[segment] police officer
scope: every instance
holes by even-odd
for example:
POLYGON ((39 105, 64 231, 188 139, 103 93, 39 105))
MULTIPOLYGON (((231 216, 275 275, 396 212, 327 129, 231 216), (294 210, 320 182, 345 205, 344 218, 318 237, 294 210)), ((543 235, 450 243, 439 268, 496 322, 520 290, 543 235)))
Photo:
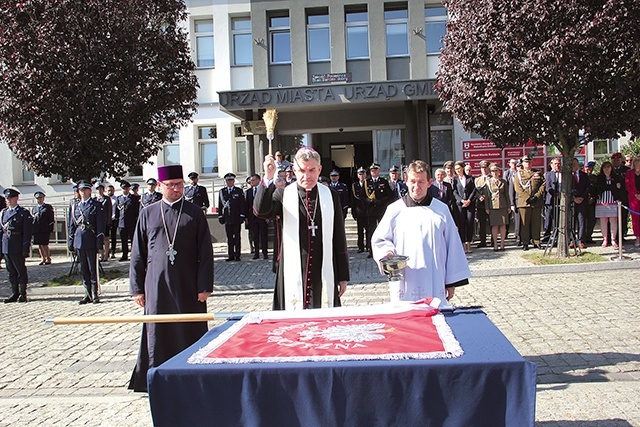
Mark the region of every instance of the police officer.
MULTIPOLYGON (((0 195, 0 211, 2 211, 5 207, 6 209, 6 200, 4 196, 2 195, 0 195)), ((0 269, 2 268, 1 263, 3 256, 1 249, 0 251, 0 269)))
POLYGON ((110 231, 104 235, 106 236, 109 235, 108 243, 106 246, 108 250, 106 256, 109 256, 109 250, 111 254, 110 258, 115 259, 116 248, 117 244, 117 239, 119 219, 119 213, 117 207, 117 200, 118 196, 115 195, 115 187, 111 184, 107 184, 107 196, 111 201, 111 219, 107 223, 107 229, 110 231))
POLYGON ((399 178, 399 174, 400 170, 395 164, 389 169, 389 184, 392 191, 394 195, 390 198, 395 201, 403 197, 408 193, 408 188, 406 184, 403 180, 399 178))
POLYGON ((332 170, 330 173, 330 180, 329 187, 336 191, 338 193, 343 213, 343 218, 346 218, 347 213, 349 206, 350 197, 349 194, 349 190, 346 184, 339 181, 340 175, 337 170, 332 170))
POLYGON ((18 205, 19 196, 20 192, 12 188, 8 188, 3 192, 7 202, 7 207, 0 212, 0 231, 2 242, 2 250, 9 274, 9 279, 12 289, 12 295, 3 301, 6 303, 27 301, 27 287, 28 279, 25 259, 28 255, 32 234, 32 218, 29 211, 18 205))
POLYGON ((42 191, 38 191, 33 194, 38 204, 32 207, 31 212, 33 219, 32 235, 33 237, 33 244, 38 246, 39 253, 41 257, 41 261, 39 265, 46 265, 51 264, 51 258, 49 245, 50 235, 54 228, 55 219, 53 207, 49 204, 45 202, 45 195, 42 191))
POLYGON ((136 219, 139 214, 139 210, 141 209, 141 196, 139 193, 139 184, 135 183, 134 183, 132 184, 131 185, 131 198, 134 202, 134 206, 137 206, 137 212, 136 219))
POLYGON ((131 184, 124 180, 120 182, 123 194, 117 197, 117 202, 118 218, 119 222, 118 225, 122 249, 122 256, 119 261, 128 261, 129 247, 129 241, 132 240, 139 211, 139 204, 137 199, 133 198, 130 192, 131 184))
POLYGON ((245 203, 244 194, 242 190, 234 185, 236 176, 232 173, 227 173, 224 177, 226 186, 219 191, 218 210, 219 218, 220 222, 224 224, 228 243, 228 257, 226 261, 240 261, 240 238, 241 226, 244 222, 246 216, 245 211, 245 203))
POLYGON ((371 237, 386 210, 387 205, 393 201, 393 193, 387 180, 380 176, 380 165, 374 162, 370 167, 370 177, 365 180, 365 202, 367 214, 367 235, 369 251, 368 258, 372 258, 371 245, 371 237))
POLYGON ((81 197, 81 201, 73 207, 69 227, 69 251, 76 250, 80 263, 83 283, 85 290, 85 296, 78 304, 86 304, 90 302, 99 303, 97 275, 97 252, 103 247, 104 239, 104 232, 106 225, 106 217, 101 203, 91 198, 92 188, 91 183, 87 181, 78 181, 78 187, 81 197))
POLYGON ((192 172, 188 174, 190 185, 186 186, 184 192, 185 201, 186 200, 194 204, 199 207, 205 211, 209 208, 210 204, 209 199, 206 188, 198 184, 199 176, 196 172, 192 172))
POLYGON ((112 201, 109 195, 105 194, 105 186, 101 183, 96 184, 97 195, 93 198, 101 204, 105 218, 104 243, 102 248, 99 248, 101 253, 101 261, 108 261, 109 257, 110 241, 111 228, 113 212, 113 208, 112 201))
POLYGON ((156 191, 157 180, 153 178, 149 178, 146 182, 147 184, 147 192, 142 196, 141 201, 141 207, 143 208, 158 201, 162 200, 162 194, 156 191))
POLYGON ((362 253, 369 248, 368 244, 369 240, 365 235, 365 231, 367 227, 366 198, 365 188, 364 184, 366 180, 366 169, 360 167, 357 171, 357 180, 352 185, 352 192, 353 200, 351 213, 357 224, 357 239, 358 253, 362 253))

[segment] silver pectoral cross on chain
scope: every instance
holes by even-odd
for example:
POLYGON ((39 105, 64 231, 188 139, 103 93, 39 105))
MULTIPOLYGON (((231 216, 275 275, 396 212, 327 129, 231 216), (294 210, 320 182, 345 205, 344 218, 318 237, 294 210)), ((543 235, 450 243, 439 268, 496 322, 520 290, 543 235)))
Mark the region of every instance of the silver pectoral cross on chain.
POLYGON ((318 226, 316 226, 314 220, 313 222, 312 220, 311 225, 308 226, 308 229, 311 230, 311 233, 314 238, 316 235, 316 229, 318 229, 318 226))
POLYGON ((167 255, 172 265, 174 265, 175 257, 176 254, 177 256, 177 251, 174 249, 172 245, 169 245, 169 247, 167 251, 166 250, 166 255, 167 255))

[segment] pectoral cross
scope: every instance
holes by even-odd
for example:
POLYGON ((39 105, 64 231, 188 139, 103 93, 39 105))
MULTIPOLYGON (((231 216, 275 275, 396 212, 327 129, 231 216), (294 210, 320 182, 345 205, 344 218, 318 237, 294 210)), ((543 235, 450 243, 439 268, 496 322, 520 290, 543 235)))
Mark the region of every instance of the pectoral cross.
POLYGON ((174 265, 175 257, 176 254, 177 256, 177 252, 175 249, 174 250, 172 245, 171 244, 166 252, 166 256, 167 255, 172 265, 174 265))
POLYGON ((312 224, 308 226, 308 229, 311 230, 311 233, 314 238, 316 235, 316 229, 318 229, 318 225, 317 227, 314 222, 313 220, 311 223, 312 224))

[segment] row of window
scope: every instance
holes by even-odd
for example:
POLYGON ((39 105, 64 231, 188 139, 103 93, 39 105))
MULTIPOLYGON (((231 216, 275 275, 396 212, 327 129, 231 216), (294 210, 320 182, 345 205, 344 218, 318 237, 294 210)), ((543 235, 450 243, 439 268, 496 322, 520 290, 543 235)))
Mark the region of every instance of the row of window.
MULTIPOLYGON (((368 59, 370 55, 369 38, 369 19, 366 5, 345 8, 346 55, 348 60, 368 59)), ((307 30, 307 53, 309 62, 318 62, 331 61, 330 27, 328 9, 308 9, 306 20, 307 30)), ((409 35, 408 12, 406 4, 399 5, 386 5, 384 14, 386 37, 386 57, 401 57, 409 55, 409 35)), ((287 64, 291 62, 291 35, 290 18, 287 13, 269 16, 268 25, 270 64, 287 64)), ((231 18, 232 64, 236 66, 252 65, 252 46, 251 19, 247 17, 231 18)), ((446 30, 447 15, 445 7, 425 7, 424 15, 425 19, 424 34, 420 29, 416 34, 423 35, 426 41, 426 55, 438 55, 443 45, 443 40, 446 30)), ((213 19, 194 19, 194 30, 197 67, 215 67, 214 48, 213 19)))

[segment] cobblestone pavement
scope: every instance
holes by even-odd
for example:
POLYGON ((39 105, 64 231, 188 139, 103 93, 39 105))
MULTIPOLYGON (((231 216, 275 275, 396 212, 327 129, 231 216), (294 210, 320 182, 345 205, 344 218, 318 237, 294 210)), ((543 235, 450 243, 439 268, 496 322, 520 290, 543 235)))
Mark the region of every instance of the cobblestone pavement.
MULTIPOLYGON (((640 251, 627 243, 624 252, 634 260, 563 266, 535 267, 521 257, 523 252, 515 247, 496 253, 489 249, 476 249, 469 257, 474 277, 469 285, 457 290, 453 305, 480 305, 523 356, 538 365, 536 424, 540 426, 640 426, 640 301, 637 296, 639 283, 640 251)), ((0 304, 0 426, 151 426, 151 420, 146 394, 133 393, 125 389, 136 359, 140 330, 140 325, 78 325, 56 326, 45 325, 44 319, 52 316, 121 315, 142 314, 127 295, 127 279, 118 279, 103 287, 103 304, 78 306, 80 288, 46 288, 41 286, 47 279, 69 273, 69 262, 60 254, 50 266, 37 266, 35 261, 28 262, 31 281, 28 304, 0 304)), ((216 288, 209 302, 209 310, 215 312, 266 310, 270 308, 274 278, 269 261, 248 259, 238 263, 222 263, 225 253, 224 245, 216 245, 216 288)), ((344 305, 364 305, 387 301, 387 289, 373 262, 362 254, 351 255, 352 281, 343 300, 344 305)), ((6 269, 0 271, 0 296, 4 298, 9 292, 6 269)), ((125 270, 127 264, 111 261, 105 266, 125 270)), ((596 247, 588 250, 614 256, 613 250, 596 247)))

